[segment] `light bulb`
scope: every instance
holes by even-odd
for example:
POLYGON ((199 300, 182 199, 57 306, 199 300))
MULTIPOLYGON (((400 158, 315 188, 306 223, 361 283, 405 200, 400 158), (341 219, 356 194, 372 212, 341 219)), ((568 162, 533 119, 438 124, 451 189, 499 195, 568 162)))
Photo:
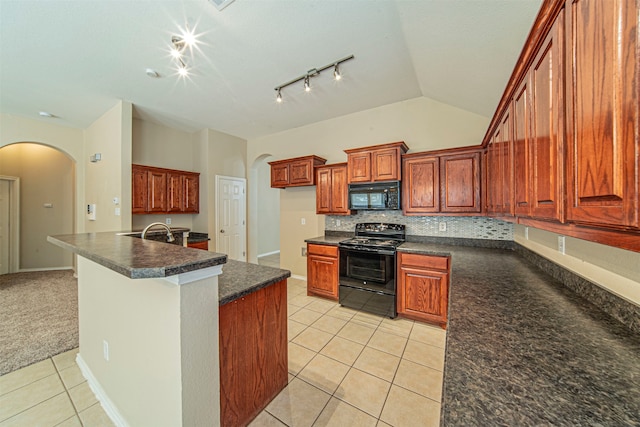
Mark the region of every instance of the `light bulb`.
POLYGON ((186 77, 189 73, 187 67, 183 65, 182 65, 178 67, 178 74, 183 77, 186 77))
POLYGON ((309 77, 307 76, 304 81, 304 89, 306 92, 310 92, 311 90, 309 82, 309 77))
POLYGON ((194 31, 186 30, 182 33, 182 38, 185 44, 185 45, 190 47, 195 45, 196 41, 196 38, 193 32, 194 31))
POLYGON ((336 64, 334 70, 334 76, 335 80, 341 80, 341 75, 338 64, 336 64))
POLYGON ((276 100, 278 103, 282 103, 283 100, 282 97, 280 89, 278 89, 277 94, 276 100))
POLYGON ((177 59, 181 57, 182 55, 181 51, 176 48, 172 48, 170 51, 170 54, 173 58, 177 59))

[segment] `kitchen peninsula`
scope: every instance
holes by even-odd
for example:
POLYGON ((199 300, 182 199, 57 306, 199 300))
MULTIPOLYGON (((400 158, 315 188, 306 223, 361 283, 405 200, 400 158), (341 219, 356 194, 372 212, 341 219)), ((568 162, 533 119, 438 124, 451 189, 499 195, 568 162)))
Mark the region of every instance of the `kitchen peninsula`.
MULTIPOLYGON (((286 349, 286 278, 290 276, 289 271, 227 260, 227 255, 106 232, 71 235, 49 236, 47 241, 77 254, 78 291, 80 346, 77 362, 94 392, 111 418, 123 425, 209 425, 223 418, 226 402, 220 403, 221 387, 226 383, 220 367, 229 351, 237 351, 233 341, 234 334, 219 330, 228 319, 233 319, 234 332, 241 327, 248 329, 247 322, 268 320, 270 328, 281 321, 278 333, 283 336, 286 349), (268 305, 263 311, 255 310, 255 294, 280 300, 277 311, 268 305), (237 310, 230 309, 240 306, 257 313, 252 317, 232 318, 237 310)), ((272 388, 265 387, 265 398, 286 385, 286 351, 278 359, 260 360, 257 356, 243 359, 247 363, 258 362, 275 365, 263 366, 267 372, 279 372, 278 366, 285 364, 283 380, 271 381, 272 388)), ((268 334, 277 328, 261 329, 261 324, 253 327, 257 339, 272 340, 271 336, 259 337, 260 332, 268 334)), ((223 370, 235 372, 253 371, 252 366, 236 366, 223 370)), ((235 394, 236 408, 242 405, 242 399, 235 394)), ((259 350, 244 348, 247 354, 259 350)))

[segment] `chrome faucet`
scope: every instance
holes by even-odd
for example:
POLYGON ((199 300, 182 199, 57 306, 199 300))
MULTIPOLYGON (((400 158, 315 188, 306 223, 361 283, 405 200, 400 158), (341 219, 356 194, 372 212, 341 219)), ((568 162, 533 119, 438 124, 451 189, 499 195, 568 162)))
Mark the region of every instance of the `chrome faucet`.
POLYGON ((148 230, 155 226, 160 226, 164 227, 167 231, 167 242, 174 242, 175 240, 174 236, 173 235, 169 226, 163 223, 159 222, 155 222, 150 224, 142 231, 141 238, 144 239, 148 230))

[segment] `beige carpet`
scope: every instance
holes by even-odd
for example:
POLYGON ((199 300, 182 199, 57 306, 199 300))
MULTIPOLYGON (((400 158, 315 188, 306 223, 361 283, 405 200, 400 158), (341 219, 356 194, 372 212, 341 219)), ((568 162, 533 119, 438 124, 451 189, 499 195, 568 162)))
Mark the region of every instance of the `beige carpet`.
POLYGON ((78 315, 77 282, 71 270, 58 271, 30 272, 0 275, 0 376, 7 373, 63 352, 78 346, 78 315))

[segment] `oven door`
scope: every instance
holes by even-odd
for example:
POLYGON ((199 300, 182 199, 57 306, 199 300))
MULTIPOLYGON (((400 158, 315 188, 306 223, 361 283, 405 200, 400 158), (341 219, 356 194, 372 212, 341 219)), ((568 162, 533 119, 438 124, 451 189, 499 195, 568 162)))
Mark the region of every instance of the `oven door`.
POLYGON ((394 318, 396 317, 395 253, 380 253, 362 250, 340 247, 339 278, 339 301, 341 305, 394 318))

